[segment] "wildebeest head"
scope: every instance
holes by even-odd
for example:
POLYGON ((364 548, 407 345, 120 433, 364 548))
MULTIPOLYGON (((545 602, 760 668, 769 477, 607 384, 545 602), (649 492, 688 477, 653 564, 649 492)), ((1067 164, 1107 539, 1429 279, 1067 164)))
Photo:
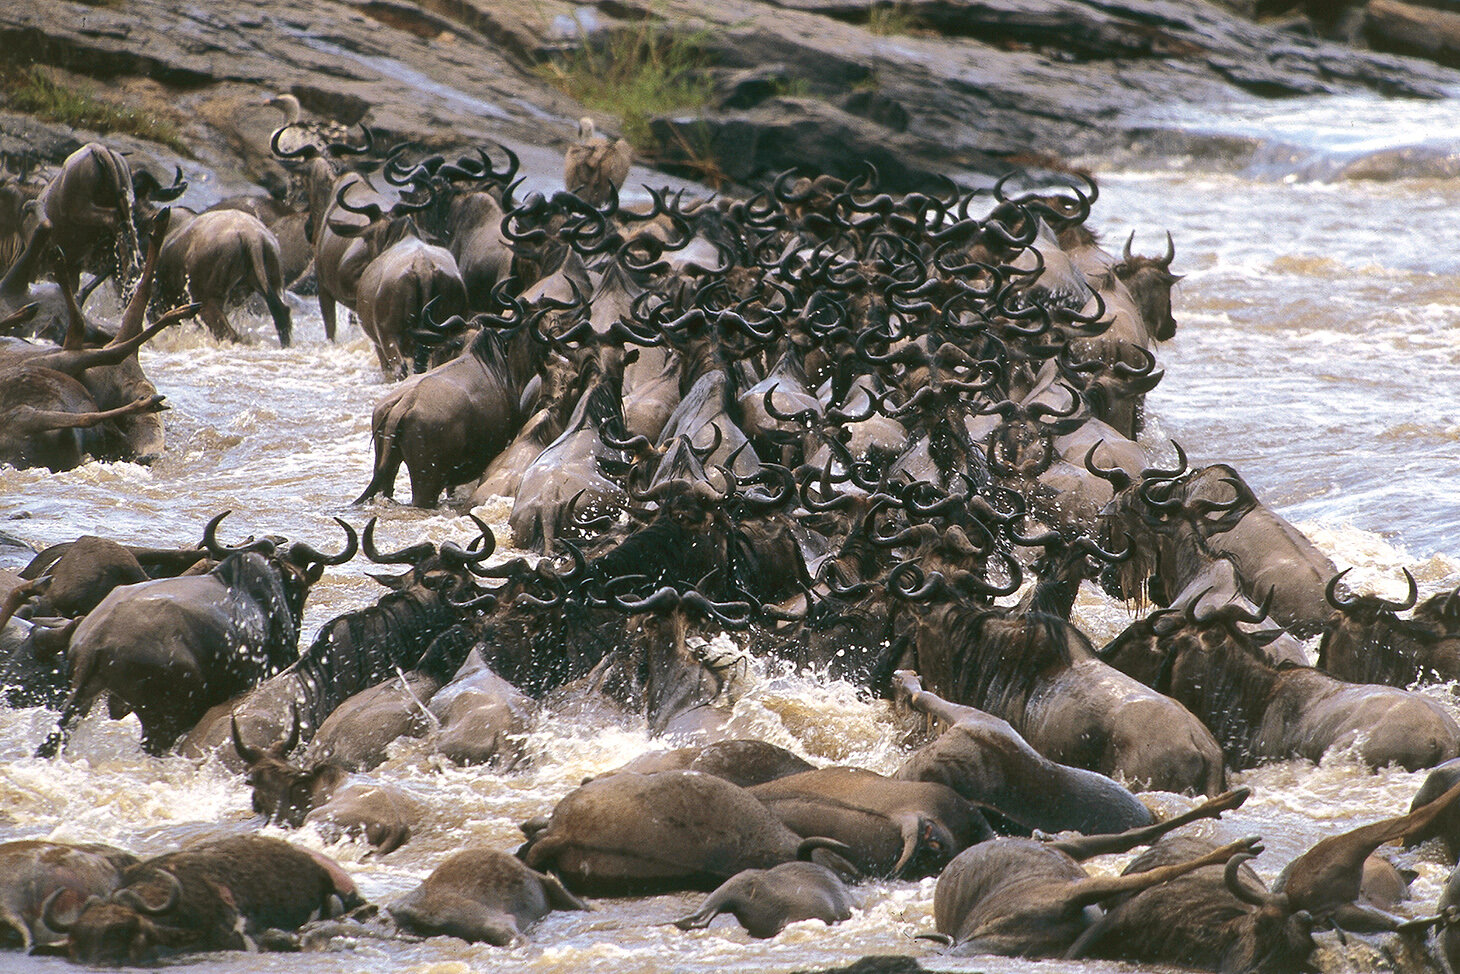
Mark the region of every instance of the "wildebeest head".
POLYGON ((235 716, 231 725, 233 745, 240 758, 247 763, 246 780, 252 789, 252 807, 269 822, 296 827, 302 825, 307 814, 317 805, 327 799, 327 793, 337 787, 344 773, 338 766, 328 763, 305 769, 290 763, 286 757, 298 744, 300 736, 300 718, 296 707, 293 716, 292 728, 287 737, 261 749, 251 747, 243 742, 235 716))
POLYGON ((1171 289, 1183 276, 1170 273, 1169 267, 1175 256, 1174 245, 1171 235, 1167 233, 1167 251, 1160 257, 1148 257, 1133 255, 1131 249, 1134 238, 1134 230, 1125 245, 1121 261, 1113 267, 1114 272, 1126 286, 1135 302, 1143 320, 1157 341, 1167 341, 1173 338, 1177 325, 1172 312, 1171 289))
POLYGON ((226 511, 214 518, 205 526, 203 544, 212 557, 220 561, 233 554, 255 552, 264 555, 279 572, 290 611, 297 622, 302 614, 304 602, 310 587, 321 578, 325 567, 345 564, 358 552, 359 538, 353 527, 341 519, 333 518, 347 534, 347 543, 344 549, 336 555, 326 555, 304 542, 294 542, 281 552, 279 539, 266 538, 231 547, 222 545, 217 541, 216 532, 219 524, 230 512, 226 511))
POLYGON ((143 882, 135 883, 114 892, 109 899, 93 896, 85 902, 74 918, 67 919, 58 915, 56 907, 64 889, 59 889, 46 900, 41 913, 42 922, 55 931, 67 934, 66 951, 73 961, 96 965, 116 966, 125 963, 138 963, 148 958, 156 947, 179 945, 182 939, 180 931, 159 921, 176 909, 181 899, 182 889, 177 877, 159 868, 148 874, 143 882))

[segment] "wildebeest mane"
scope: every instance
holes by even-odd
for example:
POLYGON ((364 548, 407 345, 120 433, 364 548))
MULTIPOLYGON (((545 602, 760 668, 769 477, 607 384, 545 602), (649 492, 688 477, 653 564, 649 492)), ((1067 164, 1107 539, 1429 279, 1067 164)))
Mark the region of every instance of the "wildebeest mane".
POLYGON ((1272 691, 1277 672, 1260 656, 1260 650, 1233 627, 1218 623, 1197 628, 1188 625, 1165 638, 1167 656, 1151 686, 1156 691, 1173 697, 1189 709, 1212 733, 1232 768, 1250 767, 1256 762, 1251 753, 1257 716, 1272 691), (1183 693, 1175 690, 1173 677, 1177 663, 1189 656, 1196 656, 1205 668, 1199 692, 1183 693))
POLYGON ((299 675, 304 694, 300 710, 304 723, 315 728, 345 699, 387 679, 400 670, 415 669, 439 634, 457 620, 458 614, 434 592, 407 591, 386 593, 376 604, 338 616, 323 625, 309 648, 291 668, 299 675))
MULTIPOLYGON (((1378 615, 1373 624, 1361 626, 1361 638, 1357 640, 1357 646, 1347 654, 1347 664, 1340 678, 1355 683, 1369 683, 1408 688, 1422 678, 1441 679, 1441 675, 1426 667, 1424 658, 1442 638, 1435 628, 1423 622, 1398 618, 1389 612, 1378 615)), ((1350 637, 1353 629, 1345 624, 1324 633, 1318 653, 1317 667, 1326 671, 1330 669, 1332 644, 1335 639, 1350 637)))
POLYGON ((252 661, 239 661, 250 684, 260 678, 271 677, 291 664, 296 659, 303 604, 303 590, 291 592, 282 577, 282 570, 271 560, 256 552, 236 552, 226 556, 212 571, 213 575, 231 590, 245 592, 265 609, 267 628, 263 659, 252 661))
MULTIPOLYGON (((957 607, 943 617, 947 623, 940 636, 947 655, 944 685, 951 699, 1003 717, 1018 727, 1023 719, 1027 699, 1050 672, 1066 669, 1076 660, 1071 651, 1071 638, 1078 633, 1065 621, 1055 616, 1033 613, 1012 619, 997 612, 973 610, 957 607)), ((934 672, 922 671, 927 656, 919 646, 919 669, 934 683, 934 672)))

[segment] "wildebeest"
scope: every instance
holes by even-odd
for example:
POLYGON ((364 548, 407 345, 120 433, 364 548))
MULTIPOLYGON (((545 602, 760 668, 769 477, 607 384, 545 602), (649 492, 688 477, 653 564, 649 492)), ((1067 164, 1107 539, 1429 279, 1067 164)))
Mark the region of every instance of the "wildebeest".
POLYGON ((1197 818, 1215 816, 1242 803, 1248 792, 1241 790, 1224 795, 1163 823, 1118 834, 1045 843, 1023 838, 1000 838, 971 847, 959 855, 939 877, 934 898, 934 925, 959 954, 999 954, 1008 956, 1047 957, 1063 955, 1095 920, 1087 909, 1126 893, 1162 883, 1207 865, 1225 863, 1237 855, 1261 850, 1255 837, 1238 841, 1184 862, 1133 876, 1089 876, 1078 862, 1095 854, 1123 851, 1151 841, 1197 818))
POLYGON ((1258 619, 1236 606, 1180 612, 1166 611, 1135 623, 1100 652, 1103 658, 1119 670, 1185 704, 1210 727, 1233 767, 1249 767, 1261 761, 1300 757, 1316 762, 1332 747, 1352 746, 1370 768, 1397 764, 1411 771, 1431 766, 1460 755, 1460 727, 1435 701, 1394 687, 1345 683, 1309 666, 1272 666, 1238 623, 1258 619))
POLYGON ((1006 719, 1034 748, 1051 760, 1107 774, 1118 774, 1134 785, 1152 789, 1215 794, 1221 790, 1225 774, 1222 752, 1206 727, 1182 704, 1135 681, 1097 657, 1085 636, 1063 619, 1036 613, 1014 619, 946 602, 920 614, 914 639, 916 669, 937 693, 1006 719))
MULTIPOLYGON (((1304 968, 1315 945, 1310 934, 1316 925, 1360 932, 1397 929, 1404 921, 1359 900, 1367 860, 1380 845, 1422 829, 1460 797, 1459 785, 1419 809, 1322 839, 1284 868, 1270 893, 1245 863, 1249 855, 1234 856, 1221 871, 1209 867, 1111 904, 1105 916, 1087 930, 1068 956, 1117 958, 1152 963, 1173 963, 1236 974, 1275 974, 1304 968)), ((1135 875, 1210 852, 1210 843, 1170 836, 1130 863, 1124 874, 1135 875)))
POLYGON ((994 835, 978 809, 947 786, 939 783, 888 778, 870 771, 844 767, 826 767, 776 779, 747 789, 793 831, 804 836, 823 835, 844 843, 851 851, 849 861, 868 874, 909 879, 938 874, 948 861, 967 847, 994 835))
POLYGON ((396 786, 356 779, 337 762, 317 761, 302 769, 286 760, 300 738, 297 710, 290 736, 261 749, 248 746, 241 739, 236 721, 231 723, 234 748, 246 765, 245 777, 252 790, 252 807, 268 821, 296 828, 310 821, 348 833, 362 833, 381 855, 391 853, 410 837, 410 822, 419 817, 420 808, 396 786))
POLYGON ((119 849, 99 844, 70 844, 40 840, 19 840, 0 844, 0 916, 0 946, 12 946, 17 940, 24 951, 56 942, 61 936, 41 922, 42 910, 52 898, 61 910, 74 910, 93 896, 105 898, 118 888, 123 870, 137 862, 137 858, 119 849))
POLYGON ((719 778, 695 772, 669 771, 646 775, 624 773, 598 778, 576 789, 558 803, 546 825, 534 829, 521 855, 530 868, 553 871, 574 891, 614 895, 686 889, 712 889, 744 868, 764 868, 810 856, 817 849, 849 852, 842 844, 826 838, 801 838, 785 826, 752 794, 719 778))
POLYGON ((448 676, 460 666, 468 648, 456 647, 452 629, 462 616, 446 599, 457 586, 465 584, 466 566, 489 557, 496 546, 489 529, 483 524, 483 551, 467 552, 449 541, 438 546, 423 542, 394 551, 379 551, 374 542, 376 520, 372 518, 362 535, 361 546, 372 562, 411 566, 399 575, 375 574, 371 576, 390 590, 376 603, 338 616, 323 625, 306 651, 285 670, 240 697, 214 706, 181 743, 181 753, 196 757, 212 754, 236 769, 237 756, 230 744, 230 725, 235 718, 249 740, 277 740, 288 735, 291 709, 297 705, 304 738, 308 740, 342 702, 403 670, 416 670, 425 664, 448 676))
POLYGON ((166 303, 186 296, 202 305, 198 313, 216 338, 238 341, 239 336, 228 321, 225 309, 237 290, 261 295, 268 307, 282 347, 290 346, 292 331, 290 310, 283 300, 284 281, 278 240, 258 218, 240 210, 214 210, 199 215, 172 230, 162 248, 157 273, 157 301, 166 303))
POLYGON ((1072 829, 1087 834, 1119 832, 1153 823, 1149 810, 1124 788, 1105 775, 1053 762, 1038 753, 1005 721, 971 707, 955 705, 922 688, 915 673, 900 670, 893 675, 894 695, 914 709, 932 717, 944 725, 938 738, 908 757, 893 775, 899 779, 938 782, 949 787, 966 798, 992 809, 1024 828, 1054 833, 1072 829))
POLYGON ((356 500, 358 504, 378 494, 393 496, 395 478, 402 463, 406 465, 412 481, 412 504, 418 507, 434 507, 442 490, 466 482, 480 475, 494 456, 506 446, 522 423, 521 392, 529 377, 519 374, 496 332, 483 328, 458 357, 432 370, 407 380, 379 401, 371 418, 376 462, 371 482, 356 500))
POLYGON ((779 864, 769 869, 749 869, 737 874, 708 895, 697 911, 673 922, 682 930, 704 929, 721 913, 732 913, 753 938, 773 938, 789 924, 809 919, 819 919, 831 926, 851 917, 852 900, 841 875, 818 863, 798 861, 779 864))
POLYGON ((423 936, 448 935, 472 942, 484 941, 495 946, 511 946, 522 939, 522 930, 553 910, 589 910, 589 906, 566 889, 556 877, 530 869, 514 856, 495 850, 469 847, 450 856, 415 889, 386 907, 392 918, 405 930, 423 936))
POLYGON ((100 965, 136 964, 152 959, 158 951, 247 949, 251 936, 268 929, 295 930, 311 919, 362 903, 349 876, 322 855, 303 851, 279 840, 254 836, 240 836, 204 843, 140 862, 124 870, 120 887, 107 898, 93 897, 72 918, 64 918, 55 910, 60 899, 53 894, 41 913, 46 925, 67 935, 66 950, 73 960, 100 965))
POLYGON ((1416 615, 1404 620, 1396 614, 1415 607, 1418 590, 1413 576, 1405 569, 1409 595, 1399 603, 1373 595, 1341 596, 1336 587, 1346 571, 1334 576, 1327 587, 1327 596, 1335 611, 1324 631, 1316 666, 1339 679, 1357 683, 1375 683, 1406 688, 1418 683, 1441 682, 1460 679, 1460 639, 1436 622, 1416 615))
POLYGON ((115 150, 91 141, 68 156, 37 200, 42 214, 52 229, 52 240, 66 255, 65 274, 72 289, 78 285, 81 266, 96 249, 104 245, 114 248, 114 268, 120 282, 133 275, 138 259, 139 248, 133 223, 134 192, 132 171, 125 158, 115 150))
POLYGON ((214 704, 231 698, 297 659, 298 630, 307 592, 328 565, 340 565, 354 556, 359 542, 353 528, 336 518, 348 536, 345 548, 338 555, 326 555, 300 541, 282 551, 268 539, 230 549, 218 545, 214 532, 225 513, 210 521, 203 535, 206 548, 220 563, 208 574, 172 579, 159 579, 114 589, 78 627, 69 647, 72 689, 57 729, 40 748, 41 756, 53 756, 101 692, 109 693, 114 716, 135 711, 142 725, 144 746, 153 754, 166 750, 214 704))
POLYGON ((459 765, 489 765, 502 770, 510 770, 524 758, 524 739, 537 713, 537 703, 491 670, 477 651, 472 651, 450 682, 430 698, 429 712, 441 722, 432 742, 433 750, 459 765))

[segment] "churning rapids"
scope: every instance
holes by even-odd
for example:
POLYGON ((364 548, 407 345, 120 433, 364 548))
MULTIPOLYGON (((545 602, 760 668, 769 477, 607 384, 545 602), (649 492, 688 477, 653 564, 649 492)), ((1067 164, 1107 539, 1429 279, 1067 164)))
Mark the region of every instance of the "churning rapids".
MULTIPOLYGON (((1418 105, 1356 99, 1238 105, 1202 116, 1151 118, 1152 126, 1186 133, 1152 141, 1190 151, 1181 161, 1089 160, 1102 185, 1092 222, 1115 252, 1134 229, 1137 252, 1157 252, 1168 227, 1176 241, 1178 335, 1159 352, 1166 376, 1149 400, 1145 442, 1165 458, 1175 437, 1198 463, 1232 461, 1264 499, 1307 532, 1362 589, 1402 596, 1401 566, 1412 568, 1424 594, 1460 584, 1460 399, 1460 253, 1452 245, 1460 179, 1440 177, 1460 155, 1460 100, 1418 105), (1394 179, 1347 180, 1357 161, 1394 179)), ((469 539, 476 533, 457 505, 426 512, 385 501, 349 506, 370 476, 370 410, 389 387, 357 327, 328 346, 312 297, 296 304, 296 346, 277 349, 266 315, 236 315, 253 337, 245 346, 220 345, 195 324, 168 331, 143 352, 143 367, 169 401, 167 455, 153 467, 91 463, 65 474, 0 469, 0 528, 41 546, 91 532, 135 544, 195 544, 207 518, 229 509, 228 538, 256 531, 333 546, 338 515, 358 525, 379 514, 381 545, 469 539)), ((774 971, 840 966, 867 954, 913 954, 929 969, 1129 971, 1126 965, 946 958, 914 935, 932 930, 933 880, 860 885, 860 911, 836 928, 807 920, 768 941, 754 941, 730 919, 689 934, 663 924, 689 910, 700 894, 596 902, 596 913, 551 913, 523 946, 508 950, 441 937, 421 943, 338 938, 314 954, 199 955, 168 962, 207 972, 774 971)), ((35 837, 107 842, 150 855, 202 836, 257 830, 243 778, 181 758, 151 759, 138 748, 135 719, 111 723, 100 706, 54 762, 30 757, 56 719, 46 710, 0 710, 0 840, 35 837)), ((659 745, 641 728, 604 727, 545 715, 529 740, 530 769, 506 775, 441 763, 419 741, 401 740, 377 774, 399 782, 429 809, 402 850, 376 859, 363 841, 329 844, 309 826, 287 837, 338 858, 371 901, 386 901, 411 888, 449 853, 471 842, 515 849, 519 822, 546 812, 582 779, 659 745)), ((1319 766, 1291 760, 1233 776, 1255 792, 1244 809, 1200 828, 1225 840, 1260 832, 1269 850, 1254 863, 1269 882, 1281 866, 1321 837, 1406 810, 1424 775, 1389 769, 1372 774, 1341 754, 1319 766)), ((732 688, 734 732, 786 746, 819 764, 852 764, 890 773, 910 727, 850 685, 751 659, 732 688)), ((328 618, 375 600, 381 592, 358 562, 330 571, 309 597, 306 639, 328 618)), ((1100 644, 1125 626, 1130 613, 1087 584, 1075 620, 1100 644)), ((1449 867, 1424 847, 1399 858, 1419 872, 1413 914, 1434 903, 1449 867)), ((1389 966, 1354 938, 1345 952, 1326 934, 1315 959, 1326 971, 1389 966)), ((0 953, 0 971, 69 971, 64 960, 0 953)), ((509 500, 479 509, 505 541, 509 500)), ((1157 793, 1142 796, 1162 813, 1189 806, 1191 799, 1157 793)), ((1450 686, 1425 690, 1460 714, 1450 686)))

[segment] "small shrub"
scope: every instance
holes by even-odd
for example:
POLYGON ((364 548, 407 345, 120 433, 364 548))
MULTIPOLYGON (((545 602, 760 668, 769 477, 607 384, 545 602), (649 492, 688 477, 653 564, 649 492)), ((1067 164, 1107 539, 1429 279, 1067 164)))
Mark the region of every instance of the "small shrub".
POLYGON ((701 109, 709 103, 712 87, 704 72, 709 60, 703 46, 705 31, 686 33, 660 29, 646 20, 637 29, 612 32, 601 45, 584 36, 578 49, 539 66, 539 74, 592 111, 620 117, 624 136, 639 150, 649 152, 655 148, 648 122, 655 116, 677 111, 701 109))
POLYGON ((880 36, 886 36, 912 33, 924 27, 920 19, 901 2, 894 2, 889 4, 874 3, 868 10, 867 28, 870 33, 880 36))
POLYGON ((12 109, 76 127, 90 129, 103 134, 116 132, 135 135, 166 146, 179 154, 190 155, 175 126, 148 113, 96 98, 89 90, 72 88, 57 82, 38 66, 22 68, 12 66, 0 73, 0 79, 12 109))

